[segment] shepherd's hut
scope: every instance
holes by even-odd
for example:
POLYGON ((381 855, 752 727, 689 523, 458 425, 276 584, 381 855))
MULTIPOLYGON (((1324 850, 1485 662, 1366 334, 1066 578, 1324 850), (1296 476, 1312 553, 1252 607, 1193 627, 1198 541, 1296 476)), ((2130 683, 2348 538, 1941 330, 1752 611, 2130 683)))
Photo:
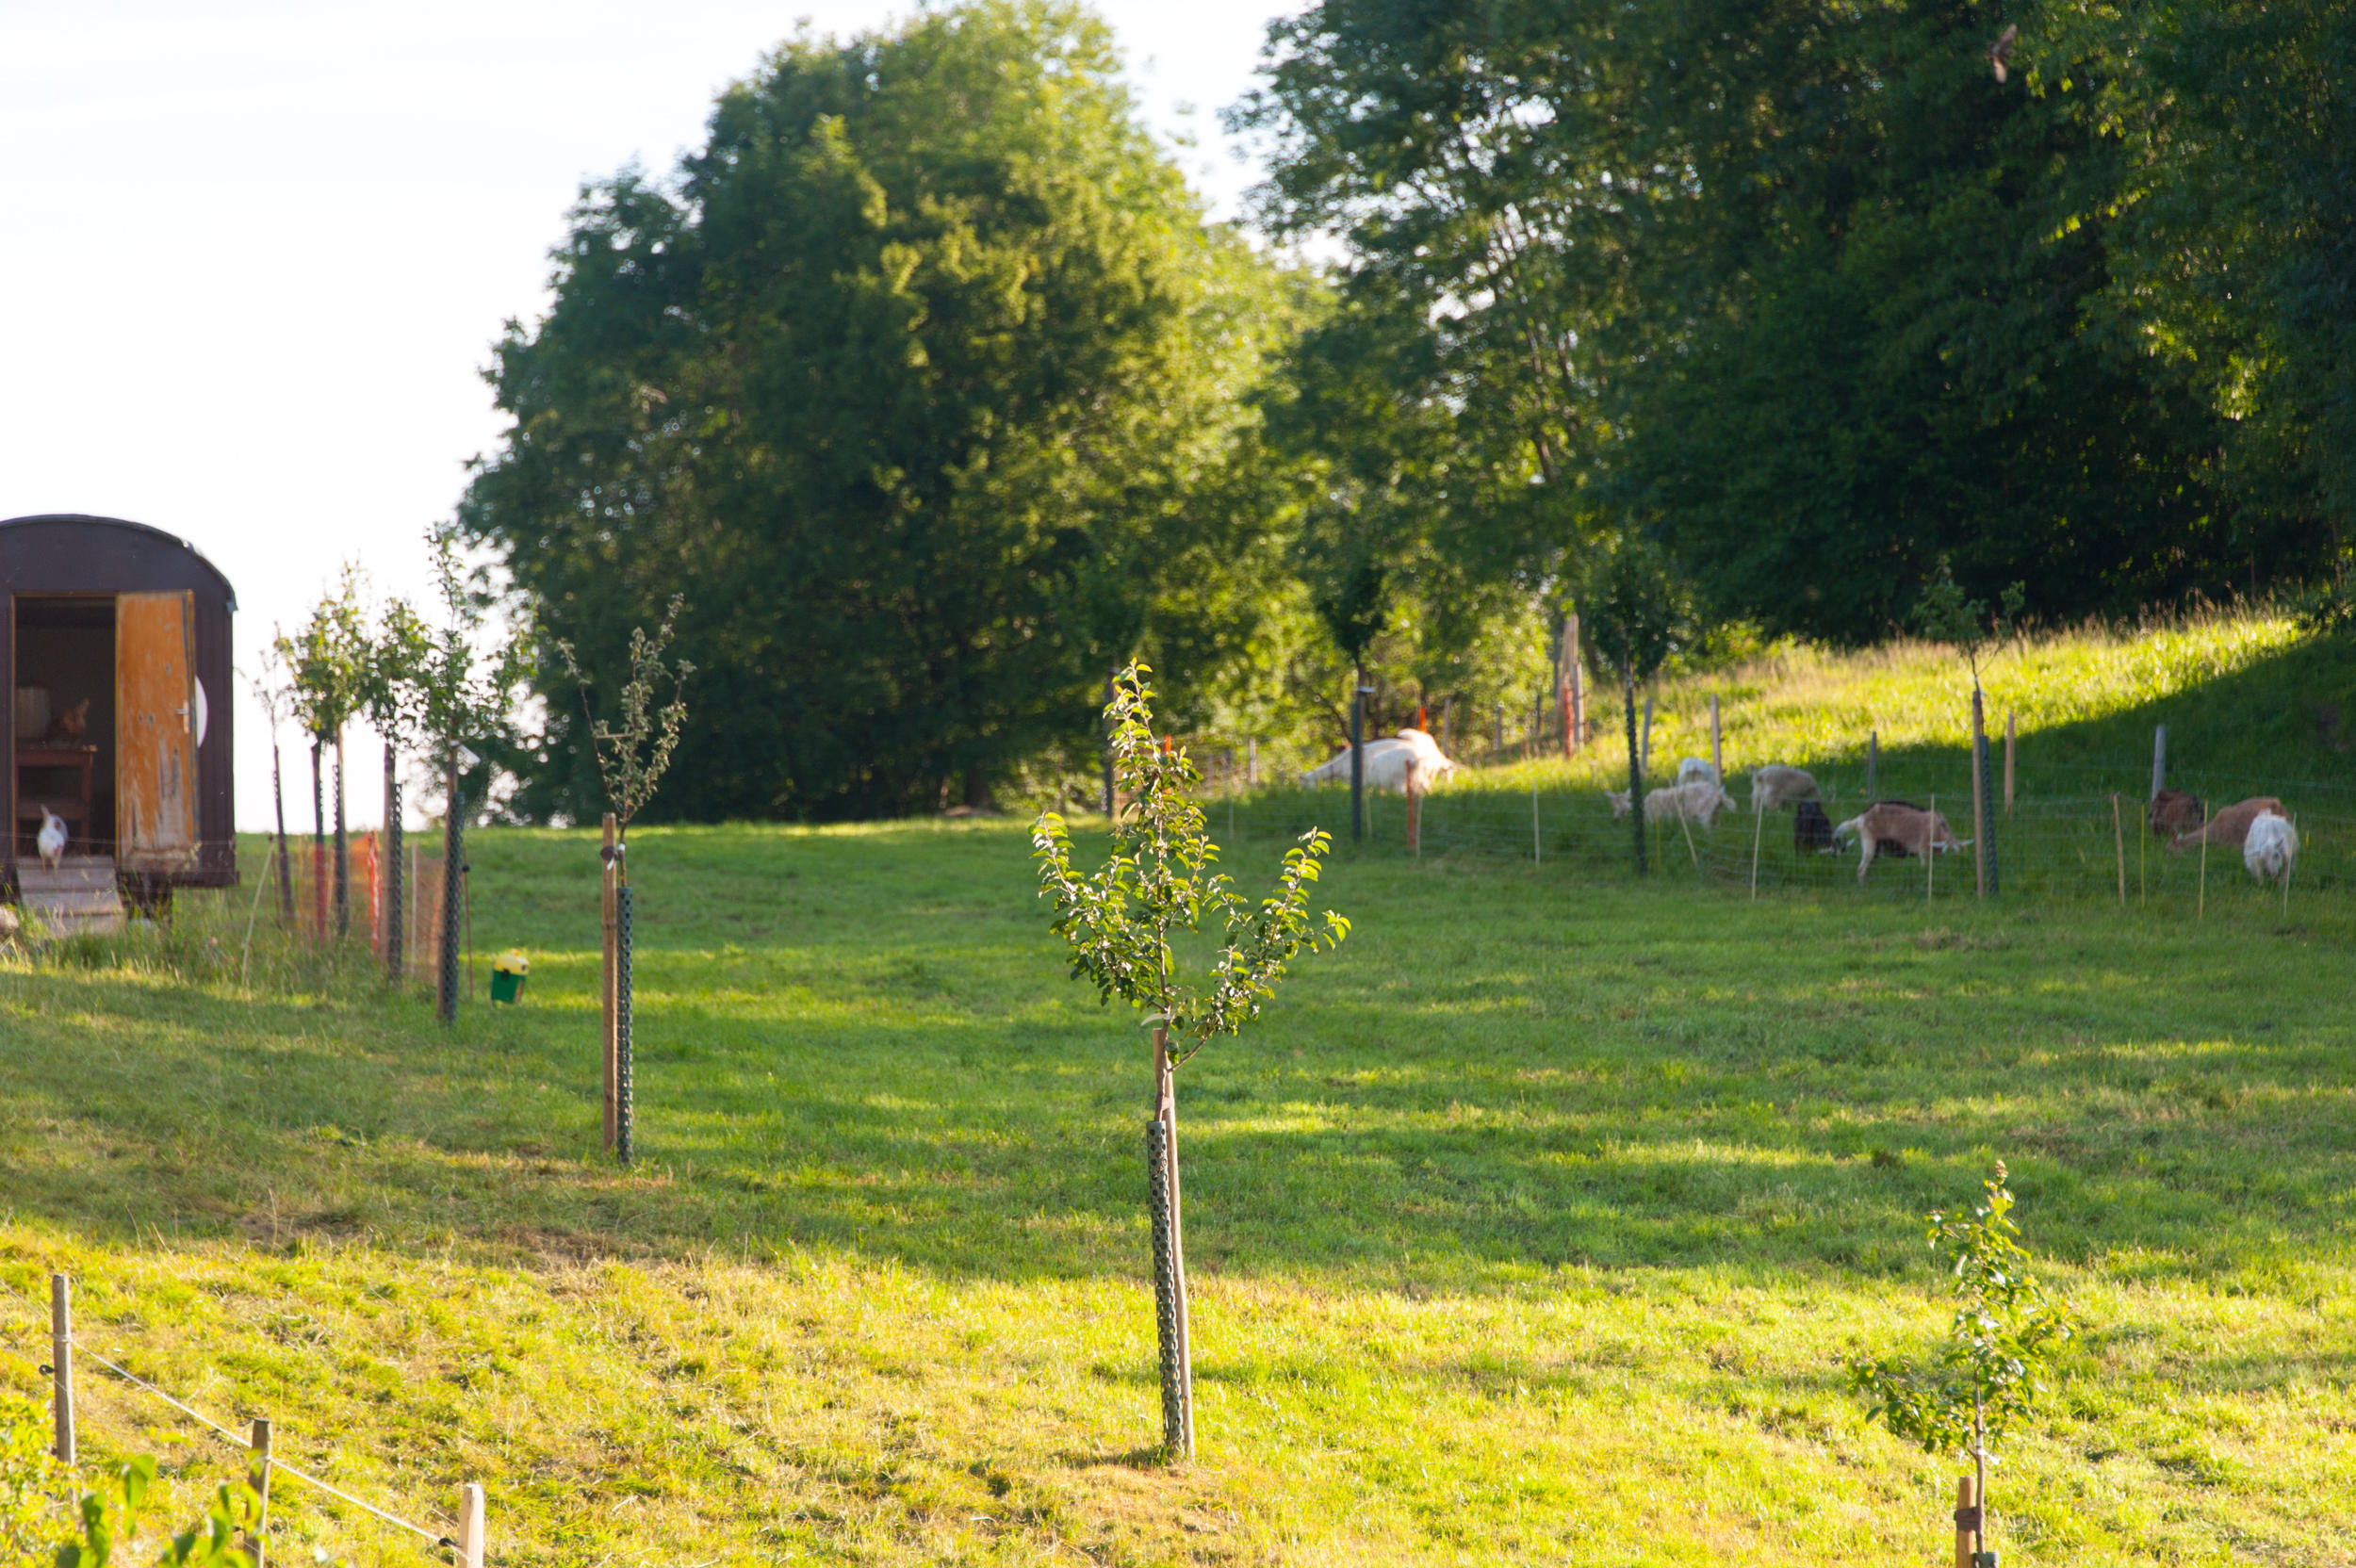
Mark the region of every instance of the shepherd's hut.
POLYGON ((222 887, 236 882, 232 762, 232 586, 217 568, 183 540, 142 524, 96 516, 52 514, 0 522, 0 666, 13 699, 7 710, 8 837, 0 882, 54 928, 102 926, 121 919, 120 888, 145 907, 162 904, 173 886, 222 887), (47 812, 63 821, 69 841, 60 866, 45 867, 36 842, 47 812))

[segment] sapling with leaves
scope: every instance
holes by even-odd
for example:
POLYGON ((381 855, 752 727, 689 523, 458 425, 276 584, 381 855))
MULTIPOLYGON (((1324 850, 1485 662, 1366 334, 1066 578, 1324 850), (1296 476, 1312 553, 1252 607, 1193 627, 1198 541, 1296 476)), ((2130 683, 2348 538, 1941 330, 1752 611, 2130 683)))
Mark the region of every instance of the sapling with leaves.
POLYGON ((269 725, 272 754, 272 779, 275 829, 275 863, 282 925, 291 925, 295 918, 283 793, 283 774, 278 727, 293 714, 293 695, 284 659, 279 650, 283 636, 264 645, 258 659, 258 670, 250 679, 250 687, 269 725))
POLYGON ((1185 749, 1158 742, 1153 731, 1148 666, 1134 662, 1117 677, 1106 714, 1116 774, 1126 806, 1112 819, 1108 858, 1092 874, 1075 870, 1069 828, 1060 814, 1042 810, 1031 830, 1042 896, 1053 904, 1051 928, 1069 947, 1072 976, 1092 982, 1105 1004, 1117 997, 1141 1012, 1153 1042, 1153 1115, 1148 1124, 1148 1171, 1154 1233, 1166 1448, 1175 1457, 1191 1457, 1194 1440, 1187 1309, 1175 1129, 1175 1073, 1203 1045, 1257 1021, 1290 963, 1301 952, 1337 947, 1351 927, 1332 909, 1314 921, 1307 905, 1331 838, 1314 827, 1284 854, 1273 894, 1254 903, 1216 869, 1219 852, 1188 789, 1201 778, 1185 749), (1208 923, 1222 940, 1199 978, 1187 978, 1171 945, 1174 933, 1201 933, 1208 923))
POLYGON ((1637 689, 1651 680, 1671 657, 1692 644, 1699 622, 1693 597, 1660 547, 1632 531, 1598 547, 1586 574, 1583 625, 1598 662, 1619 671, 1622 678, 1629 776, 1628 803, 1633 833, 1635 869, 1641 876, 1648 871, 1643 756, 1638 736, 1637 689))
POLYGON ((599 722, 592 705, 592 684, 569 642, 559 640, 554 647, 580 690, 589 737, 611 811, 604 872, 604 980, 605 1143, 626 1164, 632 1158, 631 971, 630 939, 630 901, 625 855, 629 824, 652 798, 676 749, 686 711, 684 686, 695 667, 686 660, 665 664, 684 599, 675 595, 654 634, 633 627, 630 650, 630 672, 618 694, 616 722, 599 722), (667 682, 670 701, 657 707, 660 691, 667 682))
POLYGON ((1968 598, 1955 580, 1947 558, 1939 558, 1935 575, 1918 598, 1913 616, 1917 630, 1928 640, 1954 645, 1963 656, 1971 672, 1972 734, 1975 860, 1980 896, 1994 890, 1996 877, 1992 851, 1994 827, 1980 660, 2016 635, 2025 596, 2024 584, 2016 581, 2002 593, 2000 609, 1991 616, 1985 601, 1968 598))
POLYGON ((399 776, 400 753, 419 740, 422 705, 417 693, 427 675, 433 648, 433 634, 407 601, 394 597, 382 606, 368 648, 361 684, 360 709, 384 743, 384 849, 382 863, 384 956, 387 983, 399 984, 406 965, 402 828, 403 806, 399 776))
MULTIPOLYGON (((53 1559, 56 1568, 109 1568, 119 1552, 137 1538, 142 1510, 158 1473, 155 1459, 141 1455, 112 1468, 108 1491, 83 1493, 78 1505, 75 1538, 57 1547, 53 1559)), ((235 1544, 242 1534, 248 1538, 262 1524, 262 1499, 243 1482, 220 1485, 203 1519, 171 1539, 155 1560, 157 1568, 251 1568, 252 1557, 235 1544)))
POLYGON ((444 772, 445 834, 437 1018, 446 1025, 454 1022, 464 873, 463 829, 467 808, 464 789, 466 752, 470 746, 485 745, 504 733, 515 693, 531 673, 525 636, 499 636, 487 623, 488 595, 476 587, 458 553, 452 529, 433 529, 426 535, 444 612, 441 624, 424 627, 414 678, 408 685, 412 725, 444 772))
POLYGON ((363 579, 357 567, 346 564, 336 589, 324 596, 294 637, 279 637, 276 647, 291 678, 294 710, 311 738, 315 821, 314 874, 318 881, 318 848, 327 832, 321 776, 323 757, 332 748, 334 758, 334 901, 336 939, 341 939, 349 930, 349 848, 344 785, 344 738, 346 726, 359 713, 368 678, 370 640, 363 599, 363 579))
POLYGON ((1898 1436, 1935 1455, 1968 1453, 1973 1461, 1977 1504, 1976 1550, 1990 1568, 1994 1560, 1987 1545, 1988 1468, 2004 1436, 2030 1416, 2043 1393, 2051 1356, 2075 1331, 2068 1307, 2051 1297, 2030 1270, 2031 1256, 2021 1243, 2005 1166, 2000 1161, 1969 1216, 1934 1210, 1928 1217, 1928 1245, 1950 1259, 1947 1290, 1955 1306, 1946 1340, 1923 1359, 1861 1360, 1851 1367, 1853 1387, 1871 1403, 1867 1419, 1880 1419, 1898 1436))

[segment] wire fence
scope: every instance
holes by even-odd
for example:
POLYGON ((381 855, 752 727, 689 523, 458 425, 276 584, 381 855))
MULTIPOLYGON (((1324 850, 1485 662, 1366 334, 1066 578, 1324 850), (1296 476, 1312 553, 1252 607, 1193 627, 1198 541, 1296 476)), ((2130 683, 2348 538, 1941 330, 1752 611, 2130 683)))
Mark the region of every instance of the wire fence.
MULTIPOLYGON (((2007 799, 2000 738, 1991 757, 1988 832, 1974 825, 1972 767, 1966 756, 1910 753, 1811 765, 1828 826, 1857 816, 1876 799, 1937 809, 1963 847, 1931 858, 1880 853, 1859 885, 1859 847, 1853 840, 1829 850, 1802 831, 1793 806, 1752 813, 1747 772, 1729 767, 1724 786, 1735 804, 1706 825, 1663 808, 1647 813, 1645 862, 1652 876, 1761 894, 1795 891, 1939 901, 1979 896, 1978 856, 1987 849, 1992 893, 2005 899, 2080 899, 2206 910, 2207 904, 2263 893, 2292 913, 2311 895, 2356 907, 2356 787, 2315 780, 2267 779, 2192 769, 2169 769, 2167 786, 2201 796, 2211 813, 2239 801, 2273 797, 2295 826, 2299 843, 2290 878, 2263 884, 2245 867, 2240 842, 2185 842, 2147 824, 2151 762, 2017 765, 2007 799)), ((1634 874, 1634 828, 1607 797, 1601 763, 1593 759, 1577 765, 1555 761, 1464 769, 1421 799, 1412 843, 1407 801, 1396 792, 1366 792, 1359 853, 1507 858, 1579 876, 1610 881, 1634 874)), ((1235 787, 1212 775, 1202 794, 1213 831, 1239 839, 1295 837, 1314 825, 1350 842, 1349 788, 1235 787)))
POLYGON ((414 838, 405 842, 397 879, 378 833, 365 830, 348 836, 346 896, 340 922, 336 906, 333 842, 294 836, 286 839, 283 882, 276 844, 240 845, 239 871, 254 918, 269 921, 291 937, 317 945, 364 941, 382 964, 398 936, 403 973, 425 984, 436 979, 442 906, 443 856, 425 851, 414 838))
MULTIPOLYGON (((74 1376, 77 1362, 89 1362, 112 1376, 121 1384, 155 1399, 190 1420, 208 1434, 254 1457, 250 1482, 266 1502, 254 1545, 264 1548, 270 1521, 270 1483, 280 1476, 311 1488, 409 1537, 429 1553, 465 1568, 483 1568, 485 1560, 484 1492, 478 1483, 461 1487, 457 1514, 449 1532, 422 1526, 371 1503, 278 1456, 272 1422, 258 1419, 248 1433, 238 1432, 90 1347, 73 1328, 71 1280, 55 1274, 46 1322, 49 1361, 39 1364, 15 1354, 51 1385, 54 1427, 52 1454, 69 1466, 77 1461, 81 1394, 74 1376)), ((40 1309, 12 1291, 0 1291, 0 1298, 39 1323, 42 1319, 40 1309)), ((262 1563, 265 1554, 257 1549, 254 1560, 262 1563)))

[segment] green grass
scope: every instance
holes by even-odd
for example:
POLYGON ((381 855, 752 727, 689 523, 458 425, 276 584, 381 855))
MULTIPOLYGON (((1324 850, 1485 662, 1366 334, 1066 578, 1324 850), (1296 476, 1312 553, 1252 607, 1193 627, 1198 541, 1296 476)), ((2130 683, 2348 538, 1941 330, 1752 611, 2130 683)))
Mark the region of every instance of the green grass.
MULTIPOLYGON (((650 830, 638 834, 641 1167, 622 1173, 597 1156, 595 857, 588 835, 509 830, 474 839, 477 946, 531 953, 529 1000, 435 1030, 423 1001, 264 956, 267 990, 235 983, 241 906, 188 902, 171 942, 0 973, 0 1278, 29 1301, 53 1266, 79 1277, 85 1339, 222 1417, 274 1416, 282 1451, 413 1517, 443 1512, 465 1479, 489 1487, 498 1562, 1701 1563, 1774 1554, 1835 1564, 1944 1560, 1954 1471, 1866 1427, 1842 1381, 1848 1356, 1920 1344, 1941 1326, 1920 1215, 1970 1195, 1995 1156, 2011 1161, 2027 1236, 2090 1326, 2052 1409, 1998 1472, 2007 1561, 2066 1563, 2356 1560, 2348 1125, 2356 1086, 2346 942, 2250 901, 2207 929, 2158 910, 1920 905, 1800 889, 1759 905, 1663 881, 1641 889, 1488 857, 1345 855, 1324 887, 1357 927, 1341 954, 1305 964, 1258 1036, 1211 1047, 1181 1080, 1203 1451, 1192 1466, 1161 1466, 1141 1195, 1147 1061, 1140 1031, 1067 980, 1034 901, 1020 824, 650 830)), ((163 1450, 186 1496, 225 1462, 172 1413, 85 1369, 86 1418, 101 1453, 163 1450)), ((415 1546, 292 1491, 285 1527, 365 1560, 416 1561, 415 1546)), ((0 1309, 0 1378, 27 1390, 44 1342, 32 1313, 0 1309)), ((1259 838, 1229 858, 1257 881, 1279 841, 1259 838)))

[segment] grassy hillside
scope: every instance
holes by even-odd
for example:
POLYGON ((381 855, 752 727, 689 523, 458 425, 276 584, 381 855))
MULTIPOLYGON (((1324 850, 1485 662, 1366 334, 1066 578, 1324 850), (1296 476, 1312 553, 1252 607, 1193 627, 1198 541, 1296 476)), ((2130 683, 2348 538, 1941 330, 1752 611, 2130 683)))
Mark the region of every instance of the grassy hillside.
MULTIPOLYGON (((2356 1560, 2356 1455, 2345 1421, 2356 1230, 2346 1135, 2356 1082, 2345 943, 2250 904, 2232 943, 2155 911, 1932 906, 1802 892, 1759 905, 1481 858, 1348 858, 1325 886, 1358 928, 1339 956, 1307 965, 1260 1037, 1206 1052, 1182 1082, 1202 1397, 1200 1462, 1159 1466, 1140 1163, 1147 1070, 1137 1029, 1067 981, 1033 902, 1019 824, 648 831, 639 836, 642 1166, 623 1173, 597 1156, 595 850, 584 834, 498 831, 474 840, 477 945, 532 952, 529 1002, 434 1029, 422 1000, 266 960, 267 991, 235 983, 239 907, 189 903, 168 948, 0 972, 0 1284, 28 1302, 52 1266, 78 1275, 87 1341, 221 1417, 275 1416, 283 1452, 417 1519, 446 1511, 464 1479, 488 1484, 499 1563, 1700 1563, 1769 1553, 1858 1565, 1944 1558, 1953 1471, 1864 1426, 1841 1370, 1852 1354, 1918 1345, 1942 1323, 1919 1219, 2009 1159, 2028 1235, 2089 1324, 2052 1413, 2001 1467, 2007 1561, 2078 1563, 2356 1560)), ((184 1497, 225 1462, 186 1421, 85 1369, 86 1423, 98 1455, 160 1448, 184 1497)), ((417 1546, 295 1490, 282 1494, 288 1552, 315 1541, 364 1561, 416 1561, 417 1546)), ((34 1312, 0 1306, 0 1381, 28 1391, 45 1343, 34 1312)), ((1230 869, 1263 871, 1274 844, 1255 843, 1230 869)))

